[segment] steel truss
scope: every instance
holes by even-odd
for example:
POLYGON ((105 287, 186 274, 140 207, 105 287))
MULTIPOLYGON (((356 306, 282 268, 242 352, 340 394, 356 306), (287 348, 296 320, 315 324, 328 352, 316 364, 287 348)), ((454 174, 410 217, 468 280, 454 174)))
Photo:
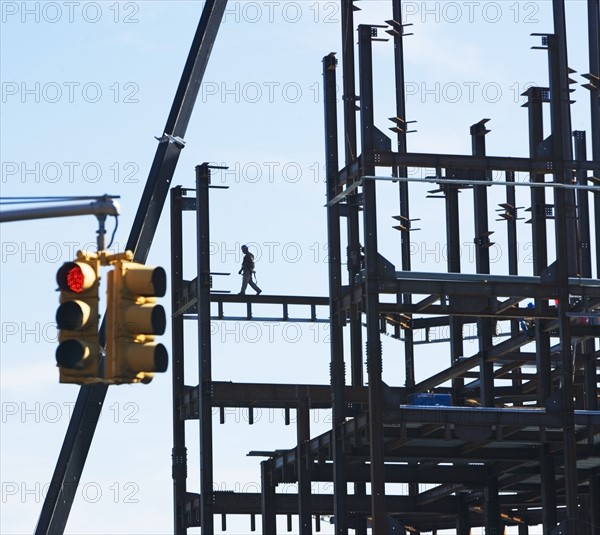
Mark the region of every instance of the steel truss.
POLYGON ((195 191, 176 187, 171 194, 172 229, 174 446, 172 453, 176 534, 198 525, 206 535, 215 533, 215 515, 221 515, 221 527, 226 527, 227 515, 249 515, 252 531, 260 514, 263 534, 276 534, 276 515, 297 516, 301 535, 320 530, 320 515, 333 515, 336 534, 385 534, 453 529, 460 535, 480 526, 490 535, 503 533, 505 526, 518 526, 519 534, 527 534, 530 526, 542 524, 545 533, 600 534, 600 440, 598 319, 600 315, 600 256, 591 246, 600 242, 600 127, 598 31, 599 3, 589 0, 590 74, 593 160, 585 155, 585 132, 571 132, 564 2, 553 0, 554 33, 542 36, 542 47, 548 54, 549 88, 533 87, 526 92, 529 123, 530 158, 499 157, 486 155, 486 118, 471 126, 472 155, 416 154, 407 150, 401 0, 393 0, 393 21, 358 27, 358 98, 355 85, 353 1, 342 0, 343 135, 338 137, 336 93, 337 60, 333 53, 324 58, 329 297, 275 296, 236 296, 211 293, 209 198, 210 165, 197 166, 195 191), (331 331, 331 381, 330 385, 233 383, 212 381, 210 320, 323 321, 328 315, 331 331), (297 443, 293 448, 249 453, 268 458, 261 462, 261 493, 214 492, 212 408, 219 408, 223 424, 226 407, 248 407, 252 424, 252 409, 276 407, 296 412, 297 443), (443 273, 416 272, 411 267, 411 216, 409 199, 420 191, 407 176, 407 167, 436 169, 436 176, 423 183, 436 183, 446 216, 447 271, 443 273), (395 46, 396 111, 393 119, 397 150, 374 124, 372 50, 379 28, 391 35, 395 46), (401 265, 398 269, 378 252, 377 181, 393 178, 398 186, 401 265), (507 275, 490 275, 489 193, 491 172, 504 172, 505 201, 501 205, 508 246, 507 275), (530 173, 533 276, 518 274, 515 172, 530 173), (415 345, 435 327, 448 327, 448 367, 417 383, 415 371, 415 345), (458 193, 473 192, 476 274, 461 273, 458 193), (185 210, 197 211, 197 277, 189 282, 182 278, 182 215, 185 210), (382 334, 403 341, 405 385, 388 385, 383 382, 382 334), (198 321, 199 371, 198 385, 185 385, 183 327, 185 318, 198 321), (200 485, 188 490, 185 420, 198 420, 200 443, 200 485), (333 415, 331 431, 310 437, 310 410, 330 407, 333 415), (413 400, 432 391, 452 396, 451 406, 418 406, 413 400), (464 326, 476 326, 477 352, 465 355, 464 326), (334 495, 311 494, 311 481, 334 482, 334 495), (547 220, 553 219, 557 258, 549 262, 547 220), (261 304, 282 305, 278 317, 256 318, 261 304), (552 135, 543 139, 543 105, 549 105, 552 135), (227 315, 228 303, 246 303, 244 316, 227 315), (298 483, 296 495, 276 493, 279 483, 298 483), (495 329, 499 321, 510 321, 510 331, 498 342, 495 329), (392 496, 385 485, 406 482, 408 492, 392 496), (304 305, 305 316, 289 317, 289 305, 304 305), (345 164, 339 167, 338 138, 344 139, 345 164), (544 188, 551 188, 554 204, 547 205, 544 188), (391 168, 390 178, 377 175, 377 169, 391 168))

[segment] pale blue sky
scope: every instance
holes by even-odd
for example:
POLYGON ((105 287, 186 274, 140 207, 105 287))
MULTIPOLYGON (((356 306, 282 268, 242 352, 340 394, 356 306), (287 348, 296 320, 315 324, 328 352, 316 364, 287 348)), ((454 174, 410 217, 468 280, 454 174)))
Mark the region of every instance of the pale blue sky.
MULTIPOLYGON (((119 194, 122 211, 115 248, 124 246, 156 147, 155 135, 160 137, 204 2, 191 1, 79 2, 2 2, 0 159, 2 164, 1 196, 119 194)), ((326 295, 327 282, 321 58, 332 51, 341 52, 338 2, 311 1, 231 2, 216 41, 173 183, 194 188, 194 166, 205 161, 229 165, 232 172, 215 174, 214 181, 231 189, 211 193, 212 270, 232 272, 231 277, 215 280, 215 288, 238 292, 239 244, 254 242, 259 282, 265 293, 326 295)), ((531 84, 548 85, 546 53, 529 49, 540 41, 529 34, 552 31, 550 0, 532 2, 405 2, 405 21, 415 35, 406 39, 407 120, 418 120, 408 142, 410 151, 469 154, 469 125, 489 117, 488 154, 527 156, 527 115, 519 95, 531 84)), ((0 230, 2 250, 1 296, 2 356, 0 363, 2 405, 0 533, 32 533, 41 508, 44 487, 51 478, 78 387, 59 384, 55 361, 55 270, 80 247, 94 248, 96 224, 94 217, 3 224, 0 230)), ((67 533, 161 534, 172 532, 171 427, 171 370, 148 385, 111 387, 67 527, 67 533)), ((326 327, 231 324, 215 323, 214 376, 216 380, 328 383, 329 355, 326 327)), ((295 444, 295 428, 284 426, 282 413, 264 411, 253 428, 243 423, 246 412, 234 411, 225 426, 216 425, 215 480, 222 490, 255 490, 260 477, 258 459, 245 457, 247 451, 290 448, 295 444)), ((412 212, 422 230, 414 235, 413 269, 442 272, 445 268, 439 229, 444 219, 437 201, 425 200, 426 187, 413 189, 412 212)), ((394 113, 392 42, 374 44, 376 126, 385 132, 394 113)), ((589 71, 584 0, 567 0, 570 66, 581 74, 589 71)), ((398 212, 395 186, 380 185, 381 252, 399 267, 399 239, 389 222, 398 212)), ((391 17, 391 2, 370 0, 358 3, 357 23, 382 24, 391 17)), ((148 262, 170 268, 168 214, 166 206, 148 262)), ((398 343, 385 338, 384 375, 389 384, 404 384, 398 343)), ((589 92, 576 84, 573 129, 589 130, 589 92)), ((468 252, 474 235, 469 219, 471 194, 463 193, 464 271, 476 270, 468 252)), ((197 490, 196 424, 188 423, 190 490, 197 490)), ((417 373, 423 377, 445 365, 446 348, 439 344, 429 360, 417 362, 417 373)), ((194 277, 192 215, 185 226, 186 277, 194 277)), ((507 272, 500 223, 490 223, 499 236, 493 272, 507 272)), ((521 222, 523 274, 531 274, 529 228, 521 222)), ((194 384, 194 325, 189 323, 186 338, 188 345, 188 384, 194 384)), ((328 428, 327 412, 315 413, 311 427, 313 436, 328 428)), ((229 518, 230 533, 249 532, 249 519, 229 518)), ((527 192, 522 192, 520 206, 528 206, 527 192)), ((477 351, 475 344, 466 344, 468 353, 477 351)), ((323 483, 315 490, 331 492, 323 483)))

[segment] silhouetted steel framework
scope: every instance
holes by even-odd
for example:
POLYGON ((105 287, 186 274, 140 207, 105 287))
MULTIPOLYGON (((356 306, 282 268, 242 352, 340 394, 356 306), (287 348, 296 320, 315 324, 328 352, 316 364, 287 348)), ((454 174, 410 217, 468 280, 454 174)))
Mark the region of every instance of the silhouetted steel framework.
POLYGON ((554 33, 540 36, 548 56, 549 88, 532 87, 525 93, 529 119, 530 158, 495 157, 486 155, 486 118, 471 126, 472 155, 416 154, 407 150, 401 0, 392 0, 394 18, 381 25, 358 26, 358 97, 355 89, 354 2, 342 0, 343 139, 345 166, 339 166, 335 54, 323 58, 330 297, 270 296, 237 296, 211 292, 212 276, 208 260, 210 165, 196 167, 196 190, 177 188, 172 191, 174 390, 174 433, 175 531, 184 534, 189 527, 202 526, 202 533, 213 534, 216 514, 225 529, 227 515, 250 515, 250 530, 256 529, 256 515, 261 515, 263 534, 277 533, 276 515, 287 515, 289 530, 296 514, 301 535, 320 530, 320 515, 333 514, 336 534, 366 534, 370 526, 375 535, 454 528, 461 535, 480 525, 491 535, 511 524, 526 534, 530 525, 543 524, 545 533, 600 534, 600 421, 598 381, 600 327, 593 322, 600 317, 600 257, 591 247, 600 240, 598 178, 600 174, 598 3, 589 1, 590 82, 593 160, 586 160, 584 132, 571 132, 569 79, 563 1, 553 0, 554 33), (260 321, 323 321, 323 312, 328 310, 331 329, 331 385, 247 384, 216 382, 211 379, 210 320, 254 320, 264 304, 281 304, 281 315, 260 321), (261 456, 261 494, 213 491, 212 409, 219 407, 223 424, 225 407, 237 407, 256 408, 278 407, 296 411, 297 445, 291 449, 252 453, 261 456), (414 272, 411 268, 409 195, 421 192, 407 173, 408 168, 436 169, 432 183, 446 211, 447 273, 414 272), (372 47, 381 28, 393 37, 395 48, 396 111, 392 120, 398 149, 374 124, 372 47), (399 215, 392 215, 400 232, 401 262, 400 271, 378 252, 377 181, 392 180, 398 184, 399 215), (507 275, 490 275, 489 193, 492 172, 503 172, 506 198, 498 211, 506 223, 507 275), (416 332, 421 331, 428 342, 430 329, 448 326, 449 367, 418 383, 414 376, 416 332), (516 186, 530 187, 534 275, 518 275, 516 186), (473 191, 476 274, 461 273, 458 193, 473 191), (402 388, 383 383, 382 332, 403 341, 406 382, 402 388), (182 211, 197 211, 198 277, 191 281, 182 280, 182 211), (186 386, 183 377, 183 319, 198 319, 199 386, 186 386), (184 424, 187 419, 200 420, 200 493, 188 492, 184 424), (322 435, 310 438, 310 409, 332 408, 332 430, 322 435), (451 395, 452 406, 417 406, 414 399, 433 390, 451 395), (478 352, 464 355, 465 325, 477 325, 478 352), (553 219, 557 258, 549 264, 547 219, 553 219), (333 481, 334 495, 311 494, 313 481, 333 481), (246 303, 248 313, 242 318, 226 314, 228 303, 246 303), (549 103, 552 135, 543 139, 542 108, 549 103), (408 483, 408 492, 402 495, 386 494, 386 483, 408 483), (297 496, 277 494, 277 484, 297 482, 297 496), (496 322, 510 321, 510 330, 498 344, 496 322), (290 318, 288 305, 305 305, 305 318, 290 318), (515 183, 515 172, 530 173, 530 183, 515 183), (595 230, 590 229, 590 193, 594 198, 595 230), (379 168, 391 168, 390 176, 377 176, 379 168), (546 190, 553 194, 554 204, 546 204, 546 190), (530 319, 529 329, 519 327, 524 317, 530 319), (348 342, 344 343, 343 329, 349 328, 348 342), (361 371, 366 356, 367 378, 361 371), (534 352, 520 350, 531 343, 534 352))

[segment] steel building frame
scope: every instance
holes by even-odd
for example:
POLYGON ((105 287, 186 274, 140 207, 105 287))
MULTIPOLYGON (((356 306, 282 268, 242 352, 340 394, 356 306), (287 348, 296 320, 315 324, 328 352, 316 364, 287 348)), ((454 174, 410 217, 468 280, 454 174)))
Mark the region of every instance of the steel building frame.
POLYGON ((530 158, 487 156, 485 141, 487 118, 471 126, 472 155, 410 153, 407 149, 401 0, 393 0, 393 19, 384 24, 358 26, 358 69, 355 73, 353 1, 342 0, 343 133, 338 137, 336 86, 337 59, 333 53, 323 58, 326 148, 329 297, 273 296, 235 296, 211 292, 212 274, 208 258, 210 166, 203 164, 196 169, 196 190, 174 188, 171 199, 173 260, 174 440, 175 533, 185 533, 189 527, 202 526, 202 533, 214 534, 216 514, 225 529, 227 515, 248 514, 252 531, 260 514, 263 534, 277 533, 276 515, 297 517, 301 535, 320 530, 320 515, 333 515, 336 534, 399 533, 454 529, 461 535, 480 525, 490 534, 502 533, 505 526, 518 526, 519 533, 528 533, 529 526, 542 524, 545 533, 600 533, 600 440, 598 324, 600 305, 600 255, 591 248, 600 241, 598 179, 600 175, 598 77, 598 4, 589 0, 590 81, 593 159, 588 162, 585 151, 586 132, 571 132, 564 2, 553 0, 554 33, 540 36, 548 55, 549 87, 531 87, 526 93, 529 118, 530 158), (331 385, 251 384, 212 381, 210 319, 251 321, 262 304, 281 304, 281 315, 264 321, 323 321, 323 309, 328 310, 331 333, 331 385), (296 411, 297 445, 290 449, 251 453, 268 457, 261 464, 261 493, 213 492, 212 409, 219 406, 223 424, 225 407, 247 407, 251 424, 253 409, 275 407, 296 411), (447 273, 411 270, 409 193, 414 179, 408 179, 407 168, 434 168, 437 175, 430 179, 444 203, 446 218, 447 273), (393 37, 395 48, 396 113, 392 120, 398 149, 374 124, 372 46, 381 28, 393 37), (377 182, 392 180, 398 185, 401 253, 400 270, 378 253, 377 182), (418 383, 415 377, 415 334, 441 326, 448 326, 450 349, 449 367, 418 383), (489 190, 493 171, 504 173, 505 202, 500 205, 508 246, 507 275, 490 275, 489 190), (529 173, 534 276, 520 276, 517 258, 517 172, 529 173), (458 193, 473 191, 476 274, 461 273, 458 193), (382 381, 383 359, 381 337, 383 332, 404 342, 405 386, 389 386, 382 381), (198 277, 190 282, 182 279, 182 215, 184 210, 196 210, 198 277), (183 377, 183 323, 185 318, 198 320, 199 386, 186 386, 183 377), (184 422, 198 418, 200 433, 200 492, 188 492, 184 422), (309 431, 310 410, 332 408, 332 430, 312 438, 309 431), (414 401, 432 391, 452 396, 451 406, 420 406, 414 401), (479 349, 474 355, 465 355, 463 326, 476 324, 479 349), (558 259, 549 263, 547 219, 553 219, 558 259), (334 495, 311 494, 313 481, 333 481, 334 495), (552 135, 543 140, 542 107, 549 103, 552 135), (498 321, 510 321, 510 333, 498 344, 494 330, 498 321), (246 303, 247 316, 232 316, 225 313, 228 303, 246 303), (386 483, 408 483, 408 493, 395 496, 386 491, 386 483), (277 485, 292 482, 298 485, 297 495, 276 493, 277 485), (306 317, 290 318, 289 305, 305 305, 306 317), (345 165, 339 168, 338 138, 344 139, 345 165), (595 229, 591 229, 589 194, 593 195, 595 229), (377 170, 391 167, 391 176, 377 176, 377 170), (524 317, 534 321, 527 330, 519 326, 524 317), (554 205, 546 204, 546 188, 553 193, 554 205), (362 375, 365 356, 368 376, 362 375))

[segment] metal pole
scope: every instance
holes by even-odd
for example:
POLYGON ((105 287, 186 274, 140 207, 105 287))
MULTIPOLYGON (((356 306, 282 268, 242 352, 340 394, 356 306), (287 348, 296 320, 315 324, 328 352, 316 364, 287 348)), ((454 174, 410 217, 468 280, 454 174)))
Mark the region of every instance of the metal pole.
MULTIPOLYGON (((353 18, 354 6, 352 0, 341 0, 342 22, 342 60, 344 131, 343 137, 345 150, 345 163, 348 167, 357 157, 356 93, 355 82, 354 23, 353 18)), ((359 211, 357 195, 351 195, 347 201, 347 237, 348 242, 347 259, 349 285, 353 286, 355 278, 360 270, 359 211)), ((351 377, 353 385, 362 386, 363 380, 361 311, 354 306, 351 307, 350 330, 351 377)))
MULTIPOLYGON (((516 201, 515 186, 506 186, 506 204, 513 207, 509 213, 507 220, 507 236, 508 258, 508 270, 510 275, 518 275, 518 252, 517 229, 517 221, 518 215, 516 201)), ((522 384, 521 377, 521 367, 517 367, 513 372, 513 379, 512 383, 516 390, 520 388, 522 384)), ((518 338, 520 330, 518 320, 511 320, 511 338, 518 338)), ((506 171, 506 182, 514 182, 515 178, 514 172, 506 171)), ((520 353, 520 347, 517 351, 520 353)))
POLYGON ((263 461, 261 464, 261 505, 262 531, 263 535, 276 535, 276 520, 275 497, 275 488, 271 481, 270 469, 271 461, 263 461))
MULTIPOLYGON (((373 535, 386 535, 385 477, 385 459, 383 419, 382 352, 379 327, 378 260, 376 196, 376 181, 364 181, 363 186, 363 194, 364 198, 363 215, 366 272, 365 287, 367 314, 367 361, 369 388, 369 424, 371 479, 371 497, 372 529, 373 535)), ((372 27, 367 25, 359 25, 359 64, 362 154, 368 154, 374 150, 373 74, 372 69, 372 27)), ((364 165, 363 174, 374 174, 374 165, 364 165)))
MULTIPOLYGON (((568 533, 580 533, 579 525, 578 494, 574 413, 574 402, 572 344, 570 328, 569 305, 568 277, 577 275, 576 225, 575 200, 573 191, 558 189, 555 193, 556 222, 555 227, 557 251, 557 265, 559 289, 559 330, 561 342, 560 360, 561 364, 561 396, 563 416, 564 461, 566 506, 567 515, 566 524, 568 533)), ((554 180, 560 183, 568 183, 572 178, 569 172, 564 171, 563 162, 572 158, 570 103, 567 58, 565 12, 564 1, 553 0, 554 28, 554 35, 548 36, 548 46, 550 70, 551 116, 555 169, 554 180)))
MULTIPOLYGON (((475 249, 476 269, 477 273, 490 274, 490 261, 489 250, 491 243, 489 236, 487 191, 486 186, 474 186, 475 242, 475 249)), ((494 391, 493 364, 487 361, 487 351, 491 348, 493 341, 492 324, 491 320, 485 318, 478 320, 478 328, 479 346, 482 357, 480 368, 480 400, 482 406, 494 406, 494 391)), ((472 152, 473 156, 485 156, 486 152, 485 145, 485 136, 488 132, 485 126, 487 118, 471 126, 472 152)), ((476 172, 476 179, 486 180, 486 171, 476 172)))
POLYGON ((210 170, 208 164, 205 163, 196 167, 197 217, 197 288, 199 371, 199 423, 200 445, 200 485, 201 489, 200 504, 202 535, 214 535, 213 454, 212 408, 211 398, 212 392, 211 318, 210 303, 210 245, 209 198, 210 170))
MULTIPOLYGON (((395 74, 396 118, 401 120, 396 126, 397 140, 397 153, 407 153, 405 91, 403 32, 402 19, 402 0, 393 0, 393 27, 389 32, 393 37, 394 42, 395 74)), ((407 230, 400 231, 402 266, 402 270, 411 270, 411 252, 409 194, 408 182, 399 182, 399 193, 400 215, 407 224, 407 230)), ((406 373, 406 386, 410 387, 415 385, 414 347, 413 331, 405 328, 404 333, 405 367, 406 373)), ((397 295, 398 303, 403 303, 412 304, 412 294, 397 295)), ((393 169, 392 175, 402 177, 407 177, 407 169, 403 167, 393 169)))
POLYGON ((299 531, 300 535, 312 535, 311 496, 311 482, 308 461, 307 443, 310 439, 310 418, 309 401, 306 396, 302 396, 299 400, 297 408, 297 450, 298 496, 299 531))
MULTIPOLYGON (((491 243, 489 236, 487 191, 486 186, 474 186, 475 247, 476 269, 477 273, 490 274, 490 259, 489 250, 491 243)), ((478 319, 478 328, 479 348, 482 355, 480 365, 480 402, 482 406, 493 407, 495 402, 494 389, 493 363, 487 360, 487 352, 493 346, 492 320, 488 318, 478 319)), ((493 472, 493 468, 489 464, 484 491, 484 512, 486 533, 493 535, 500 535, 501 529, 498 487, 498 478, 493 472)), ((471 126, 472 152, 473 156, 485 156, 486 152, 485 141, 485 135, 489 132, 485 126, 487 118, 471 126)), ((485 171, 476 172, 476 179, 486 180, 487 176, 485 171)))
MULTIPOLYGON (((174 521, 174 532, 178 535, 186 535, 187 529, 184 518, 181 512, 186 500, 187 460, 187 450, 185 446, 185 421, 180 415, 180 410, 177 402, 181 397, 185 389, 184 374, 184 323, 183 314, 172 315, 172 359, 173 405, 173 433, 172 470, 174 501, 173 517, 174 521)), ((171 268, 172 310, 176 309, 176 297, 183 285, 183 277, 182 212, 183 192, 181 186, 171 190, 171 268)))
MULTIPOLYGON (((590 75, 596 82, 589 85, 590 95, 591 143, 592 147, 592 156, 594 161, 600 162, 600 44, 600 2, 597 0, 588 0, 587 4, 588 10, 588 30, 589 52, 590 75)), ((594 195, 595 228, 596 244, 600 243, 600 195, 594 195)), ((600 279, 600 246, 597 245, 596 258, 596 275, 600 279)), ((600 164, 594 171, 594 176, 600 177, 600 164)))
MULTIPOLYGON (((355 49, 354 4, 353 0, 341 0, 342 24, 342 69, 344 125, 343 138, 345 153, 345 165, 349 166, 358 157, 357 150, 357 125, 356 121, 357 101, 355 82, 355 49)), ((361 268, 360 263, 361 253, 360 248, 359 203, 357 194, 348 197, 346 208, 347 236, 347 264, 349 283, 350 287, 354 286, 356 277, 361 268)), ((353 304, 350 308, 349 315, 350 345, 350 378, 352 386, 363 386, 363 372, 362 310, 360 304, 353 304)), ((367 535, 367 523, 366 518, 356 518, 355 535, 367 535)), ((354 495, 366 496, 366 482, 354 482, 354 495)), ((345 517, 341 522, 342 529, 347 529, 347 520, 345 517)), ((340 484, 346 477, 341 473, 338 477, 340 484)), ((358 413, 358 406, 353 412, 358 413)), ((346 492, 342 498, 346 500, 346 492)))
POLYGON ((57 206, 50 206, 4 211, 0 211, 0 223, 9 222, 60 217, 69 217, 85 215, 95 215, 99 217, 110 215, 115 216, 119 215, 119 204, 110 199, 101 199, 94 202, 81 205, 65 204, 57 206))
MULTIPOLYGON (((459 202, 458 198, 459 192, 458 186, 449 185, 444 188, 445 194, 446 228, 447 260, 447 268, 449 273, 453 272, 458 273, 461 271, 461 264, 459 212, 459 202)), ((463 335, 463 323, 459 317, 454 316, 450 316, 449 320, 450 338, 450 352, 451 364, 457 363, 460 358, 464 356, 463 335)), ((453 403, 456 405, 464 405, 464 379, 461 377, 457 377, 452 380, 452 389, 453 403)))
MULTIPOLYGON (((596 0, 588 0, 587 4, 588 10, 588 32, 590 75, 596 81, 590 85, 590 110, 592 157, 594 161, 600 162, 600 36, 600 2, 596 0)), ((590 476, 589 483, 589 501, 591 512, 590 516, 592 535, 600 535, 600 508, 593 506, 600 502, 600 475, 590 476)), ((588 410, 598 410, 598 403, 597 374, 593 360, 589 358, 590 363, 586 370, 588 410)), ((600 278, 600 194, 594 195, 595 233, 596 250, 595 261, 597 278, 600 278)), ((593 176, 600 177, 600 164, 594 171, 593 176)))
POLYGON ((132 228, 130 239, 127 244, 127 249, 136 251, 135 261, 140 261, 133 237, 139 236, 140 244, 146 244, 149 250, 153 235, 161 214, 181 151, 185 145, 183 141, 200 88, 204 74, 228 0, 206 0, 201 16, 164 130, 165 135, 161 138, 154 158, 140 203, 144 210, 138 210, 132 228))
MULTIPOLYGON (((342 535, 347 533, 347 484, 342 432, 341 427, 345 420, 346 413, 345 404, 345 368, 343 348, 343 313, 340 306, 342 281, 341 276, 340 225, 340 208, 338 203, 327 206, 329 270, 331 348, 331 364, 332 408, 333 414, 332 431, 334 439, 334 474, 333 478, 335 495, 334 512, 336 534, 342 535)), ((326 155, 327 199, 330 200, 336 196, 339 190, 337 183, 338 161, 337 111, 336 98, 336 55, 330 54, 323 59, 325 121, 326 155)))
MULTIPOLYGON (((545 189, 540 187, 530 189, 531 200, 532 249, 533 255, 533 274, 539 276, 548 267, 546 209, 546 196, 545 189)), ((530 157, 535 158, 542 152, 543 134, 543 102, 549 102, 549 89, 539 87, 531 87, 526 91, 529 129, 529 149, 530 157)), ((537 378, 537 397, 539 406, 543 406, 551 393, 551 354, 550 337, 542 328, 540 322, 536 322, 535 329, 537 378)), ((544 495, 549 501, 543 508, 545 530, 549 530, 556 522, 554 471, 550 480, 544 482, 544 475, 551 472, 542 468, 542 488, 548 490, 541 495, 544 503, 544 495)), ((530 183, 544 184, 544 174, 530 174, 530 183)), ((547 306, 548 301, 539 299, 535 303, 535 310, 539 313, 543 307, 547 306)), ((542 457, 542 463, 547 462, 542 457)))

